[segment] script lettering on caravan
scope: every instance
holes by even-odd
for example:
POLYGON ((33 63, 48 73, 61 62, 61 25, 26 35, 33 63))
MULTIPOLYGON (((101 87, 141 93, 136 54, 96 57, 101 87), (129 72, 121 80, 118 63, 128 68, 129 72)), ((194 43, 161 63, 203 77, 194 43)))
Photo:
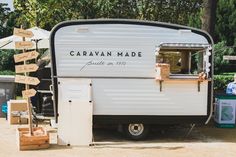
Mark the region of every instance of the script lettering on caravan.
POLYGON ((86 69, 86 67, 93 66, 114 66, 114 67, 126 66, 128 62, 127 61, 125 58, 134 58, 134 59, 143 57, 142 56, 142 52, 140 51, 134 51, 130 50, 124 51, 116 51, 108 50, 104 51, 100 50, 72 50, 67 54, 72 57, 79 57, 80 59, 89 60, 80 68, 80 72, 81 71, 86 69), (104 58, 110 58, 108 59, 102 59, 104 58))
POLYGON ((104 61, 100 61, 96 62, 92 61, 87 62, 84 66, 81 66, 83 67, 79 70, 82 71, 86 66, 95 65, 104 65, 106 63, 104 61))

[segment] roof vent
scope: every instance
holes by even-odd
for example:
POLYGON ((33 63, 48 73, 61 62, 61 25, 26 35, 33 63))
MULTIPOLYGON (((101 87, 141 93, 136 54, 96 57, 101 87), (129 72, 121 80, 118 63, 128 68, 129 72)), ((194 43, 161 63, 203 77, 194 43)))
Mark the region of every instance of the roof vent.
POLYGON ((187 29, 180 29, 178 32, 181 34, 191 33, 191 30, 187 29))
POLYGON ((76 30, 78 33, 85 33, 89 32, 89 29, 86 27, 81 27, 76 30))

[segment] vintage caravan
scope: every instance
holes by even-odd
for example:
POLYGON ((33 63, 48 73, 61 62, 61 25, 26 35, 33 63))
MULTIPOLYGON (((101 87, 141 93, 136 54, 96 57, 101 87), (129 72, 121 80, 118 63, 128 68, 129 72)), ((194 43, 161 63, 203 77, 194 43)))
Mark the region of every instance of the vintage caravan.
MULTIPOLYGON (((164 23, 132 20, 105 20, 92 20, 74 21, 62 22, 53 28, 50 39, 51 51, 52 73, 54 100, 56 111, 55 115, 58 121, 59 136, 63 139, 69 139, 71 134, 76 134, 76 125, 82 127, 91 126, 91 122, 101 124, 117 124, 122 125, 126 133, 134 139, 142 138, 147 132, 149 124, 158 124, 207 123, 212 114, 212 90, 213 64, 212 60, 213 56, 212 48, 213 42, 210 36, 206 32, 196 29, 183 26, 164 23), (93 116, 88 116, 87 121, 82 117, 86 114, 93 116)), ((73 137, 70 142, 64 142, 67 143, 73 143, 73 137)))

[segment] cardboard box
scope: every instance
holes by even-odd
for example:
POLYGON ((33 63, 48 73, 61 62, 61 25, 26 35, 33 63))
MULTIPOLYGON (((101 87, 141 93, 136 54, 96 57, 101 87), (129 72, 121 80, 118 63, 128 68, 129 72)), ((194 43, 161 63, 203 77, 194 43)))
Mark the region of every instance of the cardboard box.
POLYGON ((28 123, 28 119, 26 118, 24 118, 16 114, 17 112, 21 113, 22 112, 27 112, 27 101, 25 100, 12 100, 8 101, 8 120, 9 124, 26 124, 28 123))
POLYGON ((167 79, 169 79, 170 71, 170 65, 169 64, 161 63, 157 63, 156 66, 156 79, 162 80, 167 79))

